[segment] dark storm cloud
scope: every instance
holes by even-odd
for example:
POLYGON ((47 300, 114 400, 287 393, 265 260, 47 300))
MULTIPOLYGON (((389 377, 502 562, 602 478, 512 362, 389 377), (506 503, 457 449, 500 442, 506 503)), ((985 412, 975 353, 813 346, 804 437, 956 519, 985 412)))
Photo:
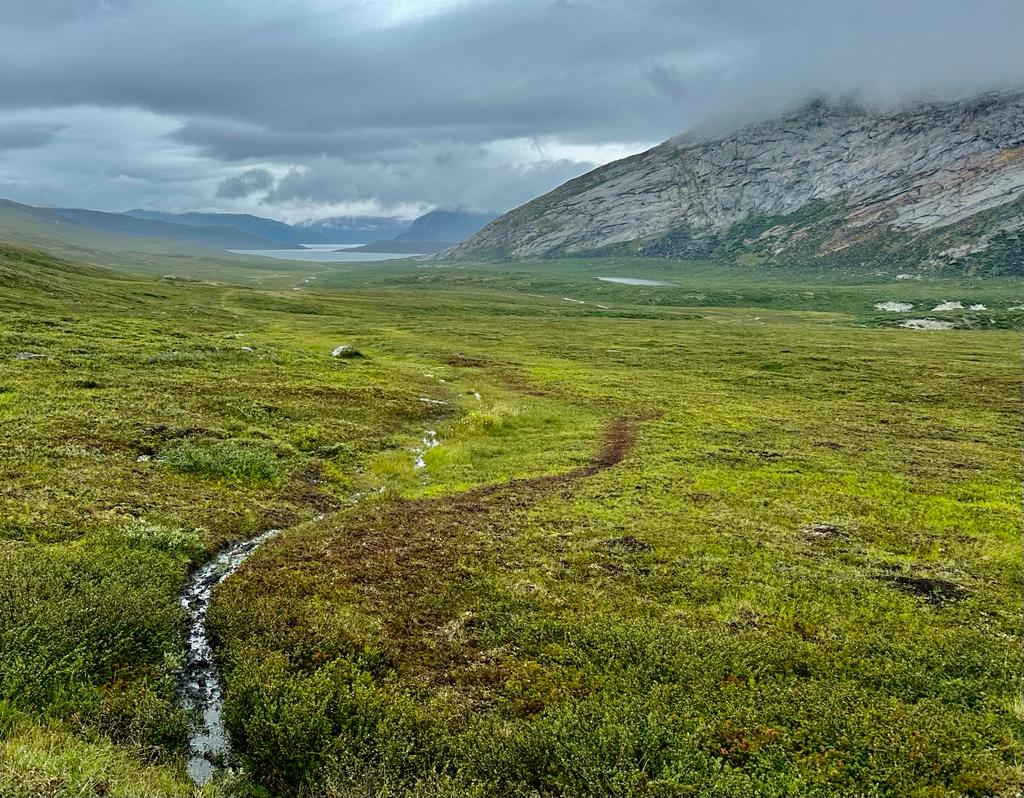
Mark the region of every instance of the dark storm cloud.
MULTIPOLYGON (((16 0, 0 31, 0 110, 59 109, 71 106, 144 109, 174 122, 164 135, 205 158, 213 186, 222 184, 225 169, 277 167, 294 175, 271 193, 271 200, 332 203, 357 191, 363 201, 397 195, 390 187, 405 183, 404 204, 466 205, 459 193, 475 178, 508 188, 476 192, 507 208, 523 194, 516 184, 543 191, 543 180, 584 171, 606 151, 584 146, 653 144, 709 115, 740 111, 739 118, 764 114, 811 94, 857 94, 887 104, 930 94, 958 94, 1021 82, 1020 39, 1024 16, 1020 0, 850 0, 840 3, 800 0, 325 0, 16 0), (495 158, 495 143, 534 139, 543 148, 576 145, 572 158, 557 150, 549 157, 495 158), (440 201, 438 159, 445 159, 456 179, 440 201), (328 175, 349 180, 347 188, 333 187, 328 175)), ((194 202, 210 202, 217 189, 194 202)))
POLYGON ((216 196, 220 198, 236 199, 249 197, 255 194, 268 191, 274 186, 274 177, 267 169, 254 168, 245 171, 222 181, 217 189, 216 196))

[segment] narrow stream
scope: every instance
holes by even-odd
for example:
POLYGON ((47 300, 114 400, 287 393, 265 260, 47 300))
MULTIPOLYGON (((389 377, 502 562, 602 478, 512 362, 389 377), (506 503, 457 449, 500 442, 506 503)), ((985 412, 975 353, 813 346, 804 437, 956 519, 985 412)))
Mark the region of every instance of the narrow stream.
POLYGON ((213 589, 236 571, 255 549, 280 531, 275 528, 248 540, 237 543, 220 553, 193 574, 181 596, 180 602, 187 615, 189 630, 185 660, 181 673, 178 690, 181 702, 187 710, 198 712, 203 721, 192 732, 190 738, 190 752, 187 768, 190 778, 198 785, 205 784, 214 773, 216 760, 228 752, 228 743, 221 716, 222 696, 220 681, 206 629, 206 622, 213 589))
POLYGON ((426 464, 425 457, 428 452, 440 444, 436 434, 436 430, 428 429, 423 437, 421 446, 413 449, 415 457, 413 468, 418 470, 426 468, 426 464))
MULTIPOLYGON (((235 544, 222 551, 193 574, 181 594, 180 603, 186 614, 189 630, 184 663, 179 676, 178 693, 181 704, 189 711, 201 717, 201 722, 190 732, 187 774, 198 785, 203 785, 213 776, 218 762, 229 752, 229 745, 222 719, 223 698, 220 680, 206 628, 209 607, 214 589, 234 573, 258 547, 281 530, 273 529, 252 538, 235 544)), ((414 469, 426 468, 425 454, 440 443, 435 430, 427 429, 420 447, 413 450, 415 456, 414 469)))

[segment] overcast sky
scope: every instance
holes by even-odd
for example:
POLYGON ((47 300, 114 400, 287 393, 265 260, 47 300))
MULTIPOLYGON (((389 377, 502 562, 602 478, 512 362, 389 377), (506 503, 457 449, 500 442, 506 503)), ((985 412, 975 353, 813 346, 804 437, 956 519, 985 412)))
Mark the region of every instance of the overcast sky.
POLYGON ((857 93, 874 101, 895 102, 934 94, 955 95, 1021 83, 1024 2, 1009 0, 3 0, 0 27, 0 197, 36 204, 128 209, 243 211, 290 220, 349 213, 413 215, 435 207, 504 211, 608 160, 646 148, 713 114, 763 114, 812 94, 857 93))

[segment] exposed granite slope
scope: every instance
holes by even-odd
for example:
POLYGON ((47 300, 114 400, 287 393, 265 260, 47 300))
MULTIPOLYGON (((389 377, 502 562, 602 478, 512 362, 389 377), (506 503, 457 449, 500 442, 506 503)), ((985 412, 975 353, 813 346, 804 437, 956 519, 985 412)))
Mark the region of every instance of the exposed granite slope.
MULTIPOLYGON (((808 223, 776 225, 757 234, 769 255, 780 255, 811 232, 820 255, 838 251, 880 228, 910 237, 956 224, 987 210, 1007 208, 1024 196, 1024 90, 985 95, 969 100, 926 104, 891 114, 817 102, 784 117, 751 125, 716 139, 687 133, 643 153, 603 166, 505 215, 447 253, 450 258, 535 257, 598 252, 636 241, 635 251, 673 232, 691 242, 726 237, 735 226, 751 219, 785 217, 813 207, 827 207, 829 212, 808 223)), ((979 242, 999 232, 1020 232, 1024 224, 1018 207, 976 232, 979 242)))

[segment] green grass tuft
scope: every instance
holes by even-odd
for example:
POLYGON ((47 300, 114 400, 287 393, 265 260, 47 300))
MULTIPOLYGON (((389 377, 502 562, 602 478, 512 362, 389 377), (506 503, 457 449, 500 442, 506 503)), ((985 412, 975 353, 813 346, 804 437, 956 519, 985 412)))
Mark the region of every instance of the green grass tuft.
POLYGON ((269 482, 280 478, 286 468, 275 452, 258 443, 230 441, 207 444, 186 441, 171 446, 161 452, 161 458, 166 465, 179 472, 212 479, 232 480, 242 482, 269 482))

